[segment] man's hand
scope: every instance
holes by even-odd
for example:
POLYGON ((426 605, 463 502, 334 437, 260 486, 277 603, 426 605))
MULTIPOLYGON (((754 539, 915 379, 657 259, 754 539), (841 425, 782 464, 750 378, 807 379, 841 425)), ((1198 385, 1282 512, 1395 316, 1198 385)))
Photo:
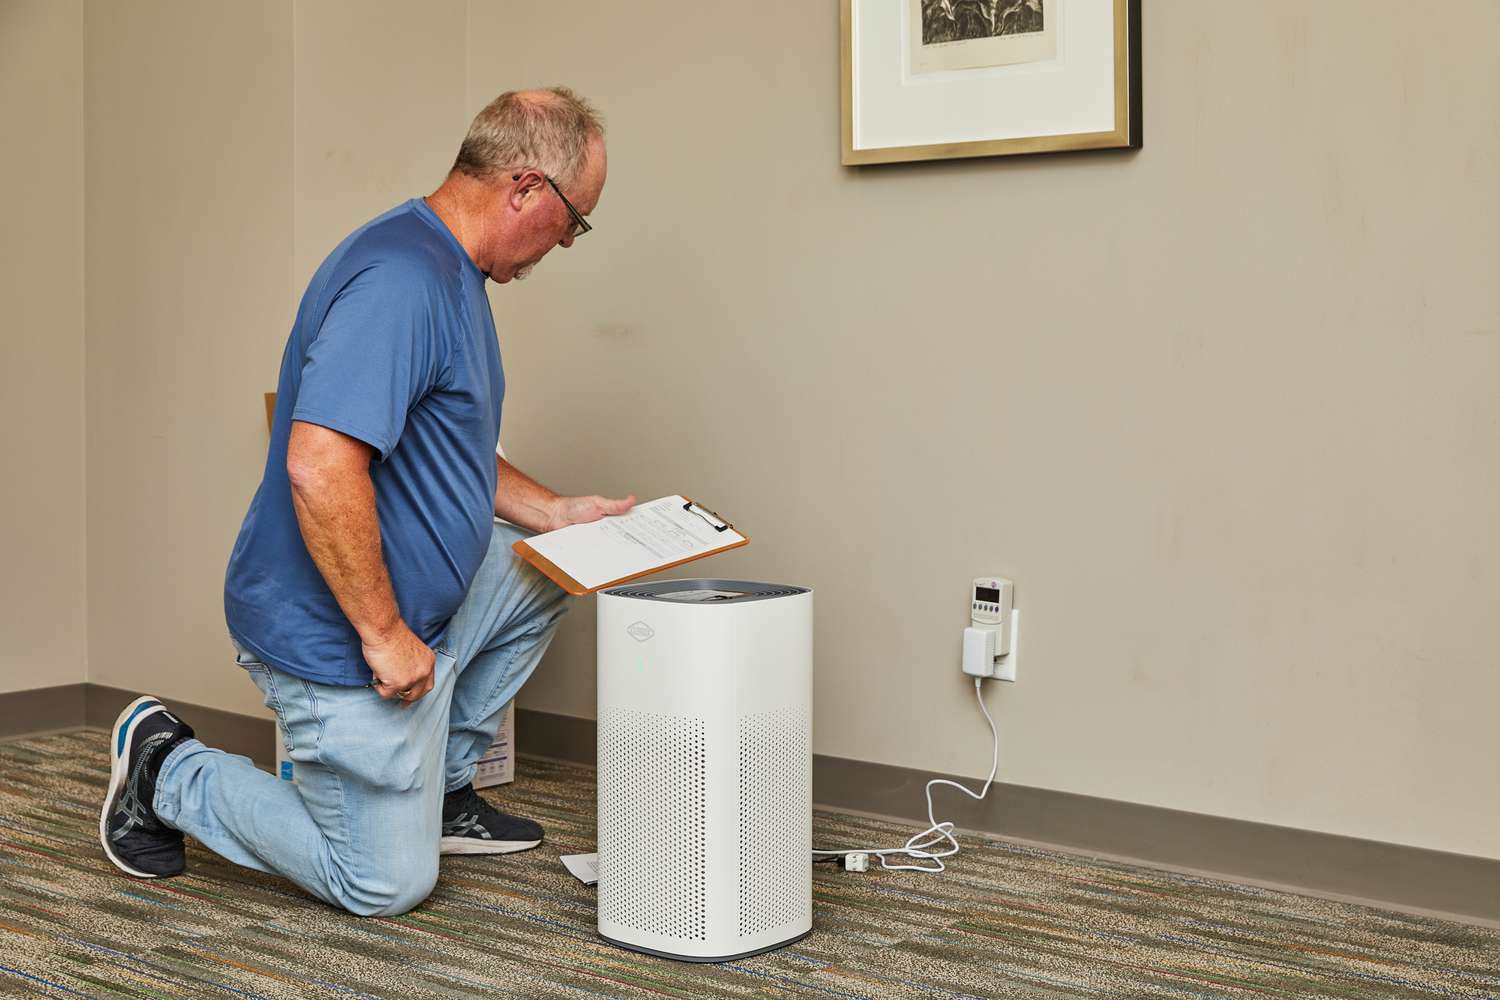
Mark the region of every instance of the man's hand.
POLYGON ((495 512, 498 517, 534 532, 543 533, 574 524, 594 522, 603 517, 624 514, 634 506, 636 497, 632 495, 623 500, 594 496, 561 496, 532 479, 497 454, 497 485, 495 499, 495 512))
POLYGON ((596 521, 606 516, 616 516, 627 512, 635 505, 635 497, 632 495, 625 499, 611 499, 600 496, 558 497, 553 501, 551 517, 543 531, 550 531, 570 525, 596 521))
POLYGON ((362 642, 363 656, 374 677, 372 685, 381 698, 399 701, 409 704, 416 702, 432 690, 434 682, 435 652, 403 624, 390 638, 382 641, 362 642))

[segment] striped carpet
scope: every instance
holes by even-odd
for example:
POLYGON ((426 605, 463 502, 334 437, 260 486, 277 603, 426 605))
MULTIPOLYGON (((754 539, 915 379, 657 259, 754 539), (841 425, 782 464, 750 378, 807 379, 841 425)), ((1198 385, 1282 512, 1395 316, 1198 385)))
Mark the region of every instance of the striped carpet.
MULTIPOLYGON (((809 938, 778 952, 721 966, 686 965, 614 949, 593 936, 594 892, 565 874, 557 855, 593 850, 593 773, 583 767, 524 758, 519 780, 496 795, 514 811, 539 818, 549 832, 542 849, 502 858, 445 860, 436 892, 422 907, 397 919, 356 919, 317 903, 284 881, 231 866, 192 844, 189 875, 160 882, 134 882, 115 873, 96 843, 97 811, 108 765, 105 734, 78 730, 0 744, 0 994, 22 996, 332 998, 367 997, 886 997, 1500 998, 1500 932, 1027 848, 973 834, 943 875, 875 872, 858 876, 821 863, 815 873, 815 930, 809 938)), ((911 831, 893 824, 820 811, 814 824, 819 843, 897 843, 911 831)))

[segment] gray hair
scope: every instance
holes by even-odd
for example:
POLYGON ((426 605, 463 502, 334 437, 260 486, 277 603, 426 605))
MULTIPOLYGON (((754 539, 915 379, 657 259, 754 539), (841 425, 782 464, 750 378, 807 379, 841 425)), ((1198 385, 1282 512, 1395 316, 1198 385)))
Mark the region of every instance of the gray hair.
POLYGON ((451 169, 482 180, 495 179, 502 171, 524 166, 538 167, 563 185, 575 180, 582 167, 591 134, 603 135, 603 120, 595 108, 565 86, 542 90, 505 92, 476 115, 451 169))

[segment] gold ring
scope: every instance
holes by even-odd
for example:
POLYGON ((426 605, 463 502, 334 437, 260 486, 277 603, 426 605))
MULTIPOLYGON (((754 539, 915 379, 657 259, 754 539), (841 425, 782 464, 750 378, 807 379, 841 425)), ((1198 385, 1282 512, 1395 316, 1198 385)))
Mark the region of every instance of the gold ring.
POLYGON ((398 697, 403 700, 410 696, 411 692, 410 687, 396 692, 398 697))

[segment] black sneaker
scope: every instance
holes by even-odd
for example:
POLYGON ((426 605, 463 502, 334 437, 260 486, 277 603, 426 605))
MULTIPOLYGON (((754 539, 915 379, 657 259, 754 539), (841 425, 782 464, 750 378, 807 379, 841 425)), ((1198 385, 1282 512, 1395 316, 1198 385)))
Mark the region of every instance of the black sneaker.
POLYGON ((111 732, 111 777, 100 819, 100 839, 108 859, 128 875, 145 878, 172 876, 185 871, 185 853, 182 833, 162 825, 152 806, 158 772, 167 752, 193 735, 193 730, 167 711, 155 697, 140 697, 121 712, 111 732))
POLYGON ((543 829, 535 822, 500 812, 479 796, 472 785, 468 784, 462 788, 445 794, 443 805, 440 853, 445 855, 464 854, 500 854, 526 850, 538 846, 543 838, 543 829))

